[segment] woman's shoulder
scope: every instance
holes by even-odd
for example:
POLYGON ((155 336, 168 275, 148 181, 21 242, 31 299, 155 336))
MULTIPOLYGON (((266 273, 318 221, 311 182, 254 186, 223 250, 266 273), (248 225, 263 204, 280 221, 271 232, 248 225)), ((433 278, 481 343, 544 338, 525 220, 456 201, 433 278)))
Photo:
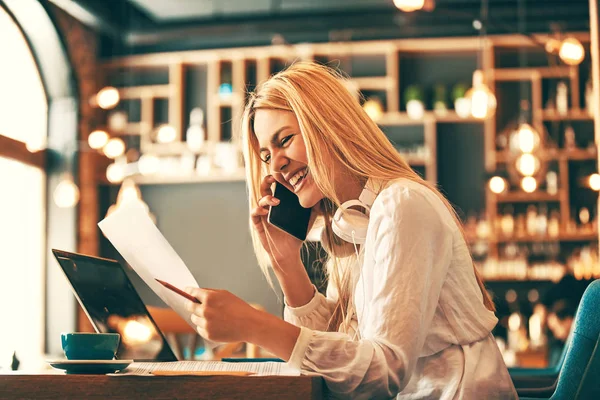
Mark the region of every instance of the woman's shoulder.
POLYGON ((394 204, 399 206, 406 205, 415 205, 415 203, 421 204, 425 206, 446 208, 444 204, 436 193, 429 187, 422 183, 404 178, 398 178, 381 185, 381 188, 375 200, 374 205, 379 202, 380 203, 394 204))
POLYGON ((371 214, 380 215, 382 214, 391 215, 410 213, 414 216, 421 218, 423 223, 436 219, 441 219, 448 222, 449 227, 455 225, 451 212, 441 199, 439 194, 424 184, 404 178, 400 178, 388 182, 383 185, 372 206, 371 214))

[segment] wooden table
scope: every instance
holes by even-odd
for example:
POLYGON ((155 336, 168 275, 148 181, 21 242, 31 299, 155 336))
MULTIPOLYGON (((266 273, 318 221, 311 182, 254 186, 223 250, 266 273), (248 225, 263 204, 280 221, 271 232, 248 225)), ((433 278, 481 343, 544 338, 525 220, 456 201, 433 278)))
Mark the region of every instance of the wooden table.
POLYGON ((21 374, 9 373, 0 375, 0 399, 138 399, 226 399, 231 400, 242 399, 285 400, 306 399, 322 399, 324 386, 322 378, 305 376, 295 377, 280 376, 250 377, 219 376, 205 377, 180 376, 176 377, 157 377, 90 375, 40 374, 21 374))

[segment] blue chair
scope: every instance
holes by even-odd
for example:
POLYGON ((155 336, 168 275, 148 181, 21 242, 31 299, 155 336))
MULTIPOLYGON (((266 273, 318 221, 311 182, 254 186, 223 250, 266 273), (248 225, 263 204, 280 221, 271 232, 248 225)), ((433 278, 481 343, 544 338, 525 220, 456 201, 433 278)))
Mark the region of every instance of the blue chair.
POLYGON ((576 399, 600 399, 600 384, 599 380, 600 376, 600 338, 599 338, 593 353, 586 369, 577 393, 576 399))
MULTIPOLYGON (((583 295, 576 314, 574 324, 564 358, 558 377, 551 386, 524 387, 517 383, 522 377, 514 376, 513 380, 518 393, 521 399, 538 399, 543 398, 555 400, 588 399, 596 399, 600 397, 583 397, 600 392, 600 344, 600 280, 596 280, 589 285, 583 295)), ((537 378, 533 374, 530 381, 535 382, 537 378)))

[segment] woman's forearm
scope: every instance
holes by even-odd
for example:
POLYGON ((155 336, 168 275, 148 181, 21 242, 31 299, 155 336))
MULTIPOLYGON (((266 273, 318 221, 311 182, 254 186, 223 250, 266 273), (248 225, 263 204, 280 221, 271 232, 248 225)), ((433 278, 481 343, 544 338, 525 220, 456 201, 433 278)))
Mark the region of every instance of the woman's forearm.
POLYGON ((304 266, 299 258, 291 261, 284 264, 283 262, 273 263, 273 269, 283 291, 287 304, 292 307, 298 307, 306 304, 314 297, 314 289, 304 266))
POLYGON ((252 343, 285 360, 288 361, 291 355, 300 332, 300 328, 264 311, 257 310, 251 321, 246 341, 252 343))

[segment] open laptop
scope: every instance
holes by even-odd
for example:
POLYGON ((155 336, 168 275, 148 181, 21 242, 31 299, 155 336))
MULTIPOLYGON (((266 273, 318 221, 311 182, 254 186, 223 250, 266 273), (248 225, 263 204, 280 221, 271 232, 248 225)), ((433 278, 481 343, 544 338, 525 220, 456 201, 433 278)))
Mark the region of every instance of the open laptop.
POLYGON ((53 249, 53 253, 66 276, 79 303, 87 315, 96 331, 100 333, 119 333, 121 337, 116 359, 132 359, 138 361, 176 361, 177 358, 160 330, 151 316, 120 263, 116 261, 53 249))

